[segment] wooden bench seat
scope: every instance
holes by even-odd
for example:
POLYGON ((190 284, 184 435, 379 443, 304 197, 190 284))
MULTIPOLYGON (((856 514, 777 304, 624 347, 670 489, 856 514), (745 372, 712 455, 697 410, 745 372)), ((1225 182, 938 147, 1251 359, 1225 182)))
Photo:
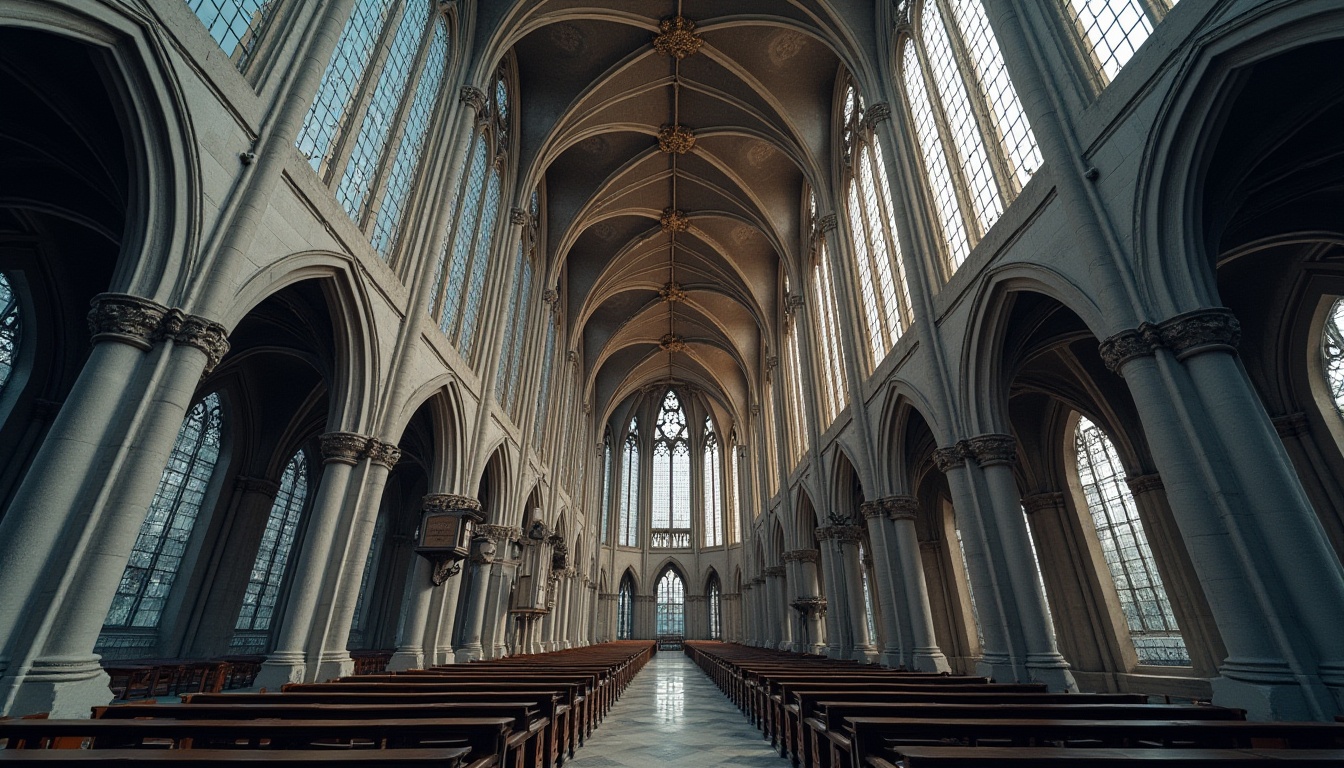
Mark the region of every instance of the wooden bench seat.
MULTIPOLYGON (((349 764, 356 764, 364 768, 399 768, 403 766, 433 766, 437 768, 456 768, 469 765, 464 761, 469 751, 465 748, 442 748, 424 749, 414 748, 395 750, 262 750, 238 749, 164 750, 134 749, 83 750, 0 750, 0 765, 39 765, 51 768, 88 765, 94 762, 121 764, 157 763, 226 768, 248 763, 319 766, 349 764)), ((486 764, 471 763, 469 768, 488 768, 486 764)))
MULTIPOLYGON (((910 747, 899 752, 905 768, 1049 768, 1055 766, 1074 768, 1126 768, 1136 762, 1159 765, 1165 768, 1260 768, 1284 766, 1344 766, 1344 750, 1207 750, 1029 748, 961 747, 910 747)), ((896 763, 875 756, 865 763, 865 768, 897 768, 896 763)))

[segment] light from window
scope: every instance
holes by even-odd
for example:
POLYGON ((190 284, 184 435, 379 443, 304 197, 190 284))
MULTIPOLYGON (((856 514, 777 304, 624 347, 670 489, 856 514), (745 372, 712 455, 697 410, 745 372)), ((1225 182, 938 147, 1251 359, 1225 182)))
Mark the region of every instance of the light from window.
POLYGON ((657 586, 655 612, 656 635, 685 635, 684 611, 685 589, 683 580, 675 571, 670 568, 664 572, 657 586))
POLYGON ((878 638, 874 616, 875 612, 866 559, 865 549, 861 541, 858 547, 865 611, 865 619, 869 642, 876 643, 878 638))
POLYGON ((1322 347, 1323 363, 1332 401, 1339 412, 1344 416, 1344 299, 1338 299, 1332 306, 1323 330, 1322 347))
POLYGON ((948 272, 954 272, 969 254, 970 244, 957 198, 942 139, 938 132, 921 65, 914 42, 906 39, 902 59, 902 77, 905 87, 905 93, 919 146, 929 189, 936 208, 938 224, 947 246, 948 272))
POLYGON ((978 647, 983 650, 984 646, 984 638, 978 614, 978 608, 976 602, 962 536, 959 528, 954 528, 954 532, 962 567, 962 571, 966 579, 967 595, 971 608, 972 620, 977 638, 978 647))
POLYGON ((1047 625, 1053 638, 1055 634, 1053 619, 1048 598, 1048 591, 1045 586, 1045 581, 1039 560, 1038 551, 1034 541, 1034 537, 1025 507, 1020 507, 1034 564, 1044 600, 1043 605, 1047 625))
POLYGON ((475 333, 479 320, 491 245, 501 200, 500 186, 501 182, 500 174, 498 170, 491 174, 477 235, 475 255, 472 261, 465 306, 462 310, 462 327, 459 348, 464 357, 470 357, 474 345, 475 333))
POLYGON ((623 481, 621 485, 618 544, 622 546, 633 547, 638 545, 640 456, 638 426, 637 420, 631 419, 622 458, 623 481))
POLYGON ((788 393, 785 397, 789 419, 791 459, 794 464, 800 461, 808 445, 808 434, 806 430, 806 400, 802 366, 799 347, 800 318, 796 313, 788 324, 785 341, 787 351, 785 377, 788 383, 788 393))
POLYGON ((725 526, 727 542, 731 544, 738 541, 738 529, 741 510, 741 488, 740 460, 741 452, 745 449, 734 444, 730 449, 732 455, 730 466, 731 475, 729 484, 731 497, 728 510, 729 520, 725 526))
POLYGON ((296 147, 308 158, 313 169, 324 175, 332 159, 330 155, 336 139, 348 118, 356 94, 356 90, 373 55, 377 40, 391 4, 391 0, 357 0, 323 76, 313 103, 310 107, 296 141, 296 147))
POLYGON ((367 594, 371 578, 375 572, 382 550, 382 542, 386 532, 387 520, 386 516, 379 516, 373 534, 362 573, 350 634, 349 648, 362 647, 366 639, 365 634, 366 614, 369 604, 367 594))
POLYGON ((824 426, 828 426, 835 421, 847 400, 847 379, 840 336, 840 320, 833 281, 826 248, 823 241, 813 268, 813 293, 818 305, 813 316, 821 349, 820 350, 824 365, 823 372, 825 380, 822 387, 823 401, 828 418, 824 426))
POLYGON ((703 454, 704 531, 704 546, 709 547, 723 546, 723 521, 721 460, 717 435, 714 431, 711 420, 707 417, 705 421, 705 448, 703 454))
POLYGON ((510 299, 509 312, 503 340, 504 346, 500 359, 496 383, 497 398, 509 413, 514 413, 517 397, 519 376, 528 312, 531 305, 531 288, 533 269, 530 257, 525 250, 524 245, 520 243, 517 254, 510 299))
POLYGON ((258 551, 244 594, 230 649, 233 653, 261 653, 266 651, 271 627, 288 563, 299 528, 299 520, 305 508, 308 494, 307 462, 305 453, 301 450, 293 455, 282 474, 277 494, 267 519, 258 551))
POLYGON ((1069 0, 1075 21, 1085 40, 1090 47, 1096 63, 1107 83, 1114 79, 1152 32, 1153 23, 1143 5, 1143 0, 1069 0))
POLYGON ((221 445, 221 402, 218 394, 212 392, 190 409, 182 425, 135 543, 104 623, 105 628, 157 628, 186 551, 219 457, 221 445))
POLYGON ((711 580, 707 591, 709 639, 716 640, 722 639, 721 616, 721 588, 716 575, 711 580))
POLYGON ((1075 454, 1080 482, 1105 561, 1111 574, 1125 619, 1140 663, 1167 666, 1189 666, 1191 661, 1142 526, 1132 494, 1125 483, 1122 464, 1114 445, 1101 429, 1084 417, 1080 417, 1075 436, 1075 454))
POLYGON ((7 277, 0 272, 0 396, 4 393, 6 387, 12 376, 17 360, 21 335, 20 313, 17 297, 7 277))
POLYGON ((463 286, 465 282, 475 229, 473 222, 478 221, 480 204, 483 198, 486 184, 488 144, 484 135, 476 135, 469 172, 466 177, 466 191, 460 198, 462 202, 460 209, 455 210, 458 221, 452 223, 454 230, 450 241, 451 263, 446 282, 443 287, 439 321, 441 331, 450 336, 454 336, 463 286))
POLYGON ((622 579, 619 588, 618 607, 617 640, 627 640, 633 638, 633 620, 634 584, 628 572, 622 579))
POLYGON ((187 5, 196 15, 219 45, 235 63, 240 71, 244 67, 280 0, 187 0, 187 5))
POLYGON ((609 539, 609 514, 611 502, 612 477, 613 469, 613 451, 609 433, 603 437, 603 482, 601 509, 600 543, 607 544, 609 539))
POLYGON ((669 389, 664 398, 658 421, 655 426, 653 446, 653 472, 651 480, 651 548, 687 548, 691 546, 690 449, 685 415, 679 400, 673 390, 669 389))
POLYGON ((541 440, 545 433, 545 427, 549 412, 551 384, 557 333, 557 322, 555 314, 548 313, 549 323, 546 338, 542 369, 534 415, 533 432, 532 440, 535 447, 541 449, 541 440))

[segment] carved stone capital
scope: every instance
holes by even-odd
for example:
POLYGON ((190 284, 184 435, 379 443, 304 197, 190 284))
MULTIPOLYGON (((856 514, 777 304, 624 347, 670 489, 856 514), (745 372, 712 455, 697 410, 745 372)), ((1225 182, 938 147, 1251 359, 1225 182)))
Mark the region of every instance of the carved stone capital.
POLYGON ((660 151, 666 154, 676 154, 683 155, 691 151, 695 146, 696 138, 692 131, 679 124, 663 125, 657 136, 660 151))
POLYGON ((502 543, 516 540, 520 538, 522 534, 521 529, 517 527, 485 524, 476 527, 477 536, 484 538, 497 543, 502 543))
POLYGON ((373 462, 381 465, 391 470, 400 460, 402 453, 401 449, 394 444, 383 442, 375 439, 371 439, 366 449, 366 456, 373 462))
POLYGON ((936 466, 941 472, 946 473, 951 469, 959 468, 965 465, 965 461, 968 457, 967 448, 963 443, 958 443, 952 446, 936 448, 933 452, 932 457, 936 466))
POLYGON ((521 226, 529 223, 531 217, 528 211, 513 206, 509 211, 510 223, 521 226))
POLYGON ((542 295, 542 302, 553 308, 558 304, 559 298, 558 290, 551 288, 547 288, 542 295))
POLYGON ((919 506, 917 499, 908 495, 894 495, 880 499, 884 511, 889 519, 894 521, 901 520, 915 520, 918 514, 919 506))
POLYGON ((338 462, 353 465, 363 454, 372 439, 368 436, 345 432, 334 432, 321 435, 319 439, 322 456, 326 462, 338 462))
POLYGON ((758 576, 751 579, 752 584, 758 586, 763 586, 767 580, 762 576, 758 576))
POLYGON ((703 45, 703 40, 694 31, 696 24, 683 16, 675 16, 659 22, 659 34, 654 37, 653 42, 654 47, 660 54, 678 59, 684 59, 697 53, 703 45))
POLYGON ((861 542, 863 538, 863 530, 860 526, 851 524, 841 524, 818 527, 814 532, 818 540, 824 540, 833 539, 839 542, 849 542, 854 543, 861 542))
POLYGON ((762 572, 766 577, 784 577, 786 574, 786 567, 781 565, 777 566, 770 566, 763 569, 762 572))
POLYGON ((1159 474, 1155 473, 1131 477, 1126 477, 1126 482, 1133 495, 1137 496, 1156 491, 1164 490, 1164 484, 1159 474))
POLYGON ((456 494, 436 493, 424 496, 421 503, 421 509, 425 512, 439 512, 466 511, 477 513, 481 512, 481 504, 477 499, 456 494))
POLYGON ((194 347, 202 351, 208 359, 203 374, 209 374, 228 351, 230 347, 227 330, 220 324, 202 317, 186 314, 177 309, 170 309, 164 315, 155 338, 170 339, 176 343, 194 347))
POLYGON ((128 294, 102 293, 93 297, 87 319, 93 344, 105 341, 116 341, 134 346, 146 351, 150 349, 168 308, 155 302, 128 294))
POLYGON ((1278 435, 1282 438, 1289 438, 1309 434, 1309 425, 1305 413, 1297 412, 1271 418, 1272 423, 1278 435))
POLYGON ((1017 462, 1017 441, 1014 436, 1003 434, 986 434, 970 438, 966 441, 971 454, 981 466, 991 466, 997 464, 1011 464, 1017 462))
POLYGON ((1156 326, 1143 322, 1137 329, 1122 331, 1102 341, 1099 346, 1099 353, 1104 363, 1113 373, 1120 374, 1124 363, 1136 358, 1151 355, 1163 344, 1160 332, 1156 326))
POLYGON ((824 597, 814 596, 800 596, 789 604, 803 616, 807 618, 816 618, 825 617, 827 610, 827 602, 824 597))
POLYGON ((838 220, 835 213, 828 213, 818 218, 817 223, 817 228, 822 234, 836 229, 838 225, 838 220))
POLYGON ((1229 309, 1218 307, 1187 312, 1162 322, 1159 326, 1163 340, 1180 361, 1206 351, 1223 351, 1235 353, 1240 337, 1240 324, 1229 309))
POLYGON ((801 549, 797 550, 786 551, 781 554, 781 559, 785 562, 799 562, 818 563, 820 558, 819 550, 814 549, 801 549))
POLYGON ((463 85, 459 92, 459 101, 467 105, 479 116, 484 115, 488 103, 485 95, 483 91, 470 85, 463 85))
POLYGON ((884 516, 884 510, 880 501, 876 500, 862 503, 860 506, 860 513, 864 519, 877 518, 884 516))
POLYGON ((778 366, 779 362, 778 356, 767 356, 765 363, 765 368, 767 373, 771 372, 778 366))
POLYGON ((1021 500, 1022 507, 1027 514, 1033 514, 1041 510, 1062 508, 1065 503, 1065 495, 1061 492, 1045 492, 1028 496, 1024 496, 1021 500))
POLYGON ((866 108, 863 114, 863 125, 867 128, 871 128, 877 124, 891 118, 891 113, 890 106, 884 102, 878 102, 870 105, 866 108))

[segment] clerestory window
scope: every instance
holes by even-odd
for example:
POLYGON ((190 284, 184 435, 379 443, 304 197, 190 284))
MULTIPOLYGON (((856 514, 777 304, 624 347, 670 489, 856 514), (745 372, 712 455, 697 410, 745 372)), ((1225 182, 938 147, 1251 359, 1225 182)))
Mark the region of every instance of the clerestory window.
POLYGON ((689 548, 691 544, 691 473, 690 446, 685 413, 675 392, 670 389, 666 392, 654 432, 652 450, 651 507, 651 548, 689 548))
POLYGON ((637 419, 631 419, 625 440, 620 469, 621 473, 618 545, 626 547, 638 546, 639 515, 640 465, 639 429, 637 419))
POLYGON ((704 495, 703 514, 704 546, 709 547, 723 546, 724 541, 724 506, 722 500, 723 491, 721 458, 718 438, 711 419, 707 417, 704 424, 703 479, 702 487, 704 495))
POLYGON ((1177 0, 1061 0, 1064 13, 1070 17, 1095 70, 1103 85, 1109 84, 1125 66, 1177 0))

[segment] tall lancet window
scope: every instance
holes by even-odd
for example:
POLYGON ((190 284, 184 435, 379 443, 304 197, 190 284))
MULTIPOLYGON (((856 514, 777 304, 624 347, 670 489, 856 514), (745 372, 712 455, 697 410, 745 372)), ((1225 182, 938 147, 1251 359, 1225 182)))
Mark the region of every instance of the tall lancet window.
POLYGON ((979 0, 925 0, 911 11, 912 32, 903 36, 899 46, 900 78, 920 153, 937 225, 945 245, 944 272, 949 277, 997 220, 1041 161, 1032 133, 979 0))
POLYGON ((135 629, 150 630, 158 629, 163 612, 187 549, 220 455, 222 430, 221 402, 218 394, 212 392, 192 407, 182 425, 135 543, 104 623, 104 631, 97 643, 97 651, 110 659, 134 656, 153 647, 157 639, 152 632, 134 633, 135 629))
MULTIPOLYGON (((814 231, 817 253, 812 269, 812 297, 815 305, 812 309, 811 316, 815 325, 820 356, 819 367, 821 398, 826 419, 820 426, 824 428, 834 422, 847 402, 847 374, 845 369, 841 336, 842 330, 835 289, 824 234, 816 229, 814 215, 814 231)), ((811 204, 815 212, 815 197, 811 204)))
POLYGON ((655 630, 658 635, 685 635, 685 588, 684 581, 676 571, 669 567, 658 581, 656 594, 655 613, 655 630))
POLYGON ((0 396, 2 396, 12 376, 17 363, 21 333, 20 314, 17 296, 5 274, 0 272, 0 396))
POLYGON ((622 454, 618 542, 620 546, 633 547, 638 545, 639 517, 640 461, 639 432, 637 419, 632 419, 629 426, 622 454))
MULTIPOLYGON (((1332 305, 1323 330, 1321 352, 1325 375, 1331 397, 1337 411, 1344 416, 1344 299, 1339 299, 1332 305)), ((4 352, 0 348, 0 356, 4 352)))
POLYGON ((709 639, 716 640, 722 639, 721 598, 721 587, 720 582, 716 574, 711 574, 707 591, 708 627, 708 633, 709 639))
POLYGON ((277 493, 264 527, 261 541, 244 594, 230 647, 233 653, 265 653, 269 648, 269 637, 279 604, 285 575, 299 529, 299 523, 308 499, 308 479, 307 456, 301 449, 292 456, 282 474, 277 493))
POLYGON ((723 507, 722 466, 718 438, 711 419, 707 417, 704 424, 705 444, 703 455, 704 528, 704 546, 709 547, 722 546, 724 541, 723 532, 724 511, 723 507))
POLYGON ((1065 0, 1065 13, 1070 15, 1083 44, 1099 77, 1106 85, 1117 76, 1177 0, 1065 0))
POLYGON ((442 331, 458 348, 463 357, 470 359, 474 348, 490 253, 501 205, 503 174, 508 166, 510 125, 513 115, 510 99, 509 72, 507 66, 501 66, 491 87, 491 94, 478 106, 481 111, 462 176, 453 190, 446 232, 437 256, 429 309, 442 331))
POLYGON ((690 447, 685 413, 674 391, 670 389, 666 393, 655 429, 652 449, 651 508, 651 548, 687 548, 691 546, 691 474, 690 447))
POLYGON ((520 368, 523 354, 529 311, 532 306, 533 258, 536 251, 540 216, 539 193, 534 190, 531 199, 529 214, 519 241, 510 292, 509 306, 495 386, 496 397, 509 413, 514 414, 517 400, 520 368))
POLYGON ((627 572, 623 577, 619 586, 617 612, 617 640, 633 639, 634 609, 634 584, 631 575, 627 572))
POLYGON ((869 575, 870 563, 864 544, 860 542, 858 548, 865 612, 866 628, 870 642, 877 643, 878 639, 876 628, 874 604, 869 575))
POLYGON ((548 324, 546 333, 542 367, 540 376, 534 415, 532 443, 539 451, 542 447, 542 439, 545 435, 545 429, 550 410, 551 387, 554 371, 554 362, 558 321, 555 312, 548 312, 547 316, 548 324))
POLYGON ((197 16, 220 47, 233 61, 240 71, 244 70, 274 12, 280 0, 187 0, 187 5, 197 16))
POLYGON ((745 448, 734 443, 730 448, 731 455, 729 488, 730 492, 730 501, 727 508, 728 514, 728 520, 725 526, 727 543, 732 544, 739 542, 739 523, 743 496, 741 487, 742 477, 740 469, 740 460, 745 448))
POLYGON ((603 466, 600 522, 600 544, 607 544, 609 540, 610 510, 612 499, 613 450, 609 431, 603 438, 603 466))
POLYGON ((1106 564, 1110 572, 1139 662, 1143 664, 1170 666, 1189 666, 1191 661, 1146 537, 1133 496, 1126 484, 1118 452, 1106 434, 1086 418, 1080 416, 1074 439, 1079 479, 1106 564))
POLYGON ((898 238, 893 203, 880 143, 865 115, 864 102, 851 82, 846 87, 843 108, 843 134, 847 163, 851 175, 847 181, 847 210, 860 297, 867 329, 867 336, 872 366, 879 364, 912 320, 911 303, 898 238))
POLYGON ((787 278, 785 284, 785 297, 789 304, 784 320, 785 354, 783 375, 786 391, 784 398, 788 420, 787 429, 790 460, 795 464, 800 461, 809 444, 806 422, 806 388, 800 349, 800 335, 804 327, 801 305, 791 302, 787 278))

